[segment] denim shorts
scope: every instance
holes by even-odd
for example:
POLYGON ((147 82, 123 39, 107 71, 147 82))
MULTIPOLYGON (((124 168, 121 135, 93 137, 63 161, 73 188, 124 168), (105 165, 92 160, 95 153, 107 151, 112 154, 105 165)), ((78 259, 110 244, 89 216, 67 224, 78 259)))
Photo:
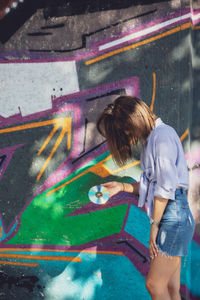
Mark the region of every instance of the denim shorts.
POLYGON ((194 232, 195 227, 195 223, 188 204, 186 191, 182 188, 178 188, 175 193, 175 200, 169 200, 166 207, 159 225, 159 229, 156 241, 158 248, 163 254, 167 254, 169 256, 187 256, 187 250, 188 246, 192 239, 194 232))

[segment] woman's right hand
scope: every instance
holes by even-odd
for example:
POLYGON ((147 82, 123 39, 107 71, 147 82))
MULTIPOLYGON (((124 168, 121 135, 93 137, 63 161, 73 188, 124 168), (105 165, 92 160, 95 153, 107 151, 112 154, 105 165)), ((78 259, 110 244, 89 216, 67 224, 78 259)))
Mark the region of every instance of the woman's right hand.
POLYGON ((106 187, 109 193, 109 196, 110 198, 115 195, 122 191, 123 191, 124 187, 123 189, 123 184, 121 182, 113 181, 112 182, 108 182, 100 185, 106 187))

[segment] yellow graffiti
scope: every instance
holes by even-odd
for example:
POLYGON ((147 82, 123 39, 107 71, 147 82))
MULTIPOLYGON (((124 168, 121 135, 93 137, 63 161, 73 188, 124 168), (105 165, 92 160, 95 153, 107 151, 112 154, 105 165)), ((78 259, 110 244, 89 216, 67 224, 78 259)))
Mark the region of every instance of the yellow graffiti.
POLYGON ((103 178, 104 178, 110 175, 111 174, 111 170, 104 164, 102 163, 97 169, 95 164, 94 166, 93 166, 90 171, 99 176, 103 178))
POLYGON ((58 125, 55 125, 53 129, 49 135, 46 140, 43 144, 41 148, 39 149, 38 154, 39 156, 45 148, 47 146, 51 139, 54 135, 58 129, 58 125))
POLYGON ((181 142, 189 135, 189 129, 186 129, 185 131, 180 138, 181 142))
POLYGON ((72 179, 59 186, 58 187, 53 189, 46 194, 48 196, 60 189, 72 182, 84 175, 90 172, 94 172, 92 173, 99 172, 97 171, 100 166, 106 161, 110 159, 112 156, 110 155, 95 165, 91 167, 85 171, 76 176, 72 179))
POLYGON ((39 265, 39 263, 29 263, 21 262, 7 261, 0 261, 0 264, 3 265, 10 265, 21 266, 32 267, 30 268, 34 267, 38 267, 39 265))
MULTIPOLYGON (((76 253, 77 251, 79 254, 80 250, 75 250, 69 249, 71 250, 63 249, 65 250, 57 249, 53 249, 35 248, 0 248, 0 252, 19 252, 23 251, 24 252, 41 252, 39 251, 46 252, 66 252, 72 252, 76 253)), ((85 253, 96 253, 108 255, 124 255, 123 252, 115 251, 97 250, 93 250, 85 249, 80 252, 85 253)))
POLYGON ((199 30, 200 28, 200 26, 194 25, 192 25, 192 30, 199 30))
POLYGON ((71 146, 71 135, 72 117, 61 117, 63 118, 58 118, 50 120, 40 122, 36 122, 23 125, 20 125, 8 128, 0 129, 0 134, 13 132, 25 130, 29 129, 42 127, 45 126, 54 125, 53 129, 41 147, 38 152, 39 156, 48 144, 56 132, 59 128, 62 128, 61 132, 58 138, 57 139, 55 144, 50 154, 46 160, 44 164, 37 177, 37 181, 39 181, 47 166, 51 160, 58 147, 62 141, 66 133, 67 135, 67 150, 70 150, 71 146))
POLYGON ((38 155, 40 155, 51 139, 60 126, 62 128, 61 132, 49 156, 46 160, 40 172, 37 177, 37 181, 39 181, 46 168, 61 142, 62 142, 63 138, 67 132, 68 135, 67 140, 67 149, 69 150, 71 147, 71 122, 72 118, 70 117, 66 118, 60 118, 59 120, 55 120, 57 121, 53 129, 50 134, 47 138, 43 145, 40 149, 38 153, 38 155))
POLYGON ((153 91, 151 104, 150 109, 153 113, 155 98, 156 84, 156 76, 155 72, 152 74, 153 78, 153 91))
POLYGON ((16 126, 8 128, 2 129, 0 129, 0 134, 5 133, 13 132, 29 129, 36 128, 40 127, 54 124, 56 121, 56 119, 52 120, 51 120, 39 122, 31 123, 23 125, 16 126))
POLYGON ((172 29, 153 37, 147 39, 140 42, 123 47, 119 49, 114 50, 99 56, 99 57, 94 58, 85 62, 85 65, 89 65, 105 59, 112 56, 123 52, 128 51, 140 46, 150 43, 154 41, 170 35, 180 31, 180 30, 184 30, 191 27, 192 29, 192 25, 189 21, 188 23, 182 25, 178 27, 172 29))
POLYGON ((10 258, 19 259, 36 260, 40 260, 45 261, 43 260, 50 261, 67 261, 80 262, 83 260, 79 257, 67 256, 63 256, 39 255, 32 255, 20 254, 16 254, 0 253, 0 258, 10 258))

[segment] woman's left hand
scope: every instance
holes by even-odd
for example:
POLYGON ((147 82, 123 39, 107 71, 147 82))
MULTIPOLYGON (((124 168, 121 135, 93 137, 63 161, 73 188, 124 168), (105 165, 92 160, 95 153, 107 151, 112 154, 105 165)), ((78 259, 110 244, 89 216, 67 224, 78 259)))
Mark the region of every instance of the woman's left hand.
POLYGON ((156 244, 156 239, 158 232, 158 226, 153 224, 151 226, 151 231, 150 235, 149 244, 150 255, 151 259, 155 258, 157 256, 158 252, 158 248, 156 244))

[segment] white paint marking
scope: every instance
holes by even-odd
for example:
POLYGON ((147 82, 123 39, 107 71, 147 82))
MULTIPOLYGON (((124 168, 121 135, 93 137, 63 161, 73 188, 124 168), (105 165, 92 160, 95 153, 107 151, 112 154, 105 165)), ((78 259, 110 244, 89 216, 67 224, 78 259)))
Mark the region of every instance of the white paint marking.
POLYGON ((18 4, 17 2, 13 2, 12 4, 12 8, 16 8, 18 4))
POLYGON ((57 98, 62 95, 67 95, 79 91, 78 79, 75 61, 69 61, 67 62, 27 63, 6 63, 0 64, 0 115, 6 118, 19 113, 19 106, 23 116, 49 109, 52 107, 52 102, 51 97, 57 98))
POLYGON ((127 35, 124 37, 113 41, 100 46, 99 47, 99 51, 101 51, 115 46, 120 44, 131 40, 136 38, 144 36, 148 34, 150 34, 158 30, 160 30, 168 26, 180 21, 187 19, 192 19, 192 21, 196 20, 200 18, 200 13, 196 15, 191 14, 193 13, 189 13, 182 16, 175 18, 172 19, 155 25, 144 29, 127 35))
POLYGON ((166 232, 164 231, 162 231, 161 236, 161 245, 163 245, 165 241, 166 237, 166 232))
POLYGON ((6 14, 10 12, 11 9, 8 7, 5 9, 5 12, 6 14))

